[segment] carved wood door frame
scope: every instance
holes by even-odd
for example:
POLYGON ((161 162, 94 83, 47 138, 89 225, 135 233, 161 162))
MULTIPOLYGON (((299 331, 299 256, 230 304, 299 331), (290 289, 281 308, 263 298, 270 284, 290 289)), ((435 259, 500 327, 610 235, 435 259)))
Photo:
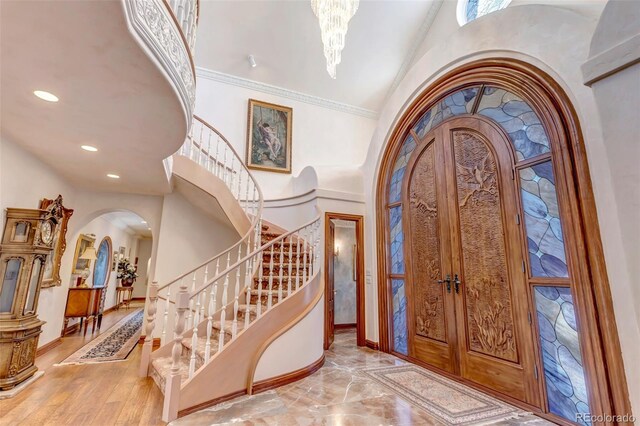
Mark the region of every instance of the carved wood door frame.
MULTIPOLYGON (((382 158, 377 181, 376 204, 377 264, 380 349, 404 358, 410 359, 394 350, 393 316, 394 312, 393 297, 394 283, 399 277, 393 273, 390 231, 391 210, 402 203, 390 200, 389 194, 397 159, 412 128, 425 112, 433 108, 449 95, 465 88, 486 85, 502 88, 526 100, 537 114, 548 135, 550 143, 561 213, 564 217, 563 230, 566 244, 567 266, 572 277, 571 290, 581 331, 581 346, 586 377, 589 384, 589 407, 593 415, 623 415, 631 413, 631 408, 603 251, 585 147, 576 112, 564 90, 546 73, 525 62, 508 58, 493 58, 471 62, 449 72, 434 82, 408 106, 391 132, 382 158)), ((561 424, 570 424, 566 420, 548 413, 547 405, 539 414, 561 424)), ((540 289, 554 284, 539 277, 536 282, 540 289)), ((521 172, 525 166, 535 166, 540 161, 533 157, 531 162, 514 171, 521 172)), ((535 356, 541 358, 539 349, 535 356)))

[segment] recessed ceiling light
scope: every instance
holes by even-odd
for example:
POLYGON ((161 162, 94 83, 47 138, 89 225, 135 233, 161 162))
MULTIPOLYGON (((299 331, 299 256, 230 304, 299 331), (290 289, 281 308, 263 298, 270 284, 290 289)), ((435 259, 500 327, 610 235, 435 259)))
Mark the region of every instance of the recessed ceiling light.
POLYGON ((93 152, 97 152, 98 150, 97 148, 89 145, 82 145, 81 148, 86 151, 93 152))
POLYGON ((114 179, 119 179, 120 177, 119 175, 113 174, 107 174, 107 177, 114 179))
POLYGON ((59 98, 53 94, 49 92, 38 90, 37 90, 33 92, 35 96, 36 96, 41 99, 50 102, 58 102, 59 98))
POLYGON ((141 221, 142 224, 146 224, 147 222, 148 221, 143 221, 145 220, 141 221))

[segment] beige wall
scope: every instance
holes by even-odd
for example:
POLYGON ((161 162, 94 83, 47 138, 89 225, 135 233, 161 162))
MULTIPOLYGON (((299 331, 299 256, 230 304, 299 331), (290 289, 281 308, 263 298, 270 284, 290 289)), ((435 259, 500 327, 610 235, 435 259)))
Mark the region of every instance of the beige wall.
POLYGON ((158 237, 159 248, 156 259, 155 279, 162 285, 188 270, 194 268, 223 251, 239 240, 239 236, 229 221, 223 222, 214 218, 191 204, 179 193, 165 195, 162 212, 162 224, 158 237))
POLYGON ((134 285, 133 297, 146 297, 148 284, 150 281, 150 263, 153 246, 153 240, 150 238, 137 238, 137 250, 136 255, 138 258, 138 272, 139 276, 134 285))

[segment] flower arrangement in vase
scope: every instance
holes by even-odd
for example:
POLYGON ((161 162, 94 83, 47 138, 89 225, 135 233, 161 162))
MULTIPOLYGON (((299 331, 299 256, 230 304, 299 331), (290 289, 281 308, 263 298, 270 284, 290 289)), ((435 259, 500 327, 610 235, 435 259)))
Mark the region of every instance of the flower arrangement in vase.
POLYGON ((136 266, 131 264, 129 258, 123 258, 118 261, 117 272, 117 277, 120 281, 123 287, 128 287, 132 286, 138 276, 136 266))

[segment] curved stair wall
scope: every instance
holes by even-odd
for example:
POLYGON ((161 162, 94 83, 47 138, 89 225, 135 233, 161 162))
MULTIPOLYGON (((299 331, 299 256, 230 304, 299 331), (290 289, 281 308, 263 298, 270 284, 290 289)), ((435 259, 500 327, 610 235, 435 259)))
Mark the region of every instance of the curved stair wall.
MULTIPOLYGON (((170 162, 174 180, 180 184, 188 184, 211 196, 241 236, 237 242, 219 254, 163 285, 153 282, 149 288, 145 334, 140 367, 140 375, 150 375, 165 394, 162 420, 171 421, 179 414, 233 395, 252 392, 255 373, 261 356, 284 333, 294 332, 304 325, 297 326, 317 305, 323 293, 319 263, 320 216, 290 231, 263 222, 262 216, 264 200, 259 185, 228 141, 209 124, 195 116, 186 141, 170 162), (152 353, 153 335, 160 336, 161 347, 152 353)), ((299 362, 292 362, 290 371, 273 370, 276 375, 289 373, 300 368, 299 362)), ((293 360, 297 354, 287 353, 293 360)), ((317 333, 319 343, 323 337, 317 333)))

